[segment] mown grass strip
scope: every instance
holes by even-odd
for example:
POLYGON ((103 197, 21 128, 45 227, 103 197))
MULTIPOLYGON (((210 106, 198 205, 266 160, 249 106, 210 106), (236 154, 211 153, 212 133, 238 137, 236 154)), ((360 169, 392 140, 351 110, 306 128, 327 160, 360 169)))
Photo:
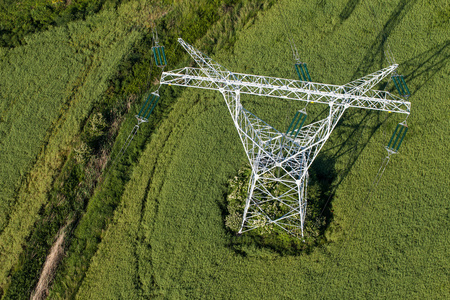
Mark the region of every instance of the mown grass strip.
MULTIPOLYGON (((78 133, 82 123, 89 114, 93 107, 107 87, 108 80, 114 73, 119 62, 139 36, 137 32, 129 32, 130 24, 123 25, 115 12, 111 11, 90 19, 84 25, 80 22, 71 24, 68 28, 61 28, 33 37, 36 44, 41 44, 46 49, 46 41, 54 44, 53 35, 62 34, 60 47, 70 47, 69 43, 74 42, 80 44, 80 49, 85 49, 91 56, 86 58, 88 68, 83 70, 82 77, 77 81, 78 85, 68 94, 67 103, 57 120, 51 119, 54 124, 45 145, 36 142, 33 147, 43 147, 37 160, 27 177, 27 181, 21 185, 16 196, 17 201, 11 210, 8 223, 1 234, 0 241, 1 257, 0 282, 3 287, 8 280, 7 276, 12 266, 16 263, 26 239, 38 217, 39 209, 46 201, 54 176, 62 165, 64 156, 69 152, 74 138, 78 133), (103 47, 94 47, 92 43, 103 39, 103 47), (101 29, 94 33, 89 29, 94 25, 101 29), (112 29, 115 34, 106 35, 112 29), (88 36, 85 31, 91 32, 88 36), (111 24, 115 24, 114 29, 111 24)), ((50 111, 51 107, 46 108, 44 101, 41 109, 50 111)), ((25 130, 16 134, 28 134, 25 130)), ((46 98, 47 102, 51 103, 53 99, 46 98)), ((24 46, 32 49, 34 46, 24 46)), ((37 124, 32 125, 40 128, 37 124)))

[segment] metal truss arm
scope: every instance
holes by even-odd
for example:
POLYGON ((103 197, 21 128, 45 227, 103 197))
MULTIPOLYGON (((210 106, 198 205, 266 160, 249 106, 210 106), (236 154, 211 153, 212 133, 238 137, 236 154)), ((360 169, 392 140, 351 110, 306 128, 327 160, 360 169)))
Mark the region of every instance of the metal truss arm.
POLYGON ((383 79, 387 77, 397 69, 398 64, 394 64, 390 66, 381 70, 375 72, 353 81, 346 84, 343 86, 346 88, 347 92, 356 95, 363 95, 370 90, 383 79))
POLYGON ((296 80, 236 73, 223 77, 224 73, 218 73, 220 78, 205 77, 203 69, 193 68, 186 67, 168 72, 163 72, 161 79, 161 84, 165 84, 200 88, 212 90, 219 90, 224 87, 228 87, 234 90, 240 90, 240 93, 260 96, 273 97, 284 99, 304 101, 315 103, 330 104, 331 101, 334 105, 344 105, 351 107, 391 112, 409 114, 410 110, 410 103, 385 91, 377 91, 371 90, 365 91, 365 95, 357 95, 347 92, 348 87, 335 85, 300 81, 296 80))
POLYGON ((224 79, 228 78, 232 76, 232 72, 231 72, 192 46, 184 41, 183 39, 179 38, 178 41, 180 44, 186 51, 196 62, 200 68, 203 74, 210 78, 219 79, 224 79))

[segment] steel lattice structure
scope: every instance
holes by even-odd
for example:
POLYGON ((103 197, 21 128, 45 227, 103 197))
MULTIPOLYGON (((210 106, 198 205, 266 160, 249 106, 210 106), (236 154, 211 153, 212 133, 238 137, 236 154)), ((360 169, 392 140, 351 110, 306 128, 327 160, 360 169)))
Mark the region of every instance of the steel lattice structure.
POLYGON ((375 85, 390 74, 394 72, 398 65, 394 64, 386 68, 344 85, 334 85, 255 75, 233 73, 179 38, 178 41, 196 62, 200 68, 188 67, 162 73, 161 84, 200 88, 220 91, 224 98, 249 160, 252 170, 240 233, 267 225, 277 225, 291 234, 303 236, 307 199, 308 168, 309 168, 346 109, 351 107, 405 114, 410 114, 410 103, 385 91, 371 90, 375 85), (293 136, 280 132, 245 109, 240 102, 240 94, 246 94, 325 104, 329 105, 329 114, 327 118, 304 126, 293 136))

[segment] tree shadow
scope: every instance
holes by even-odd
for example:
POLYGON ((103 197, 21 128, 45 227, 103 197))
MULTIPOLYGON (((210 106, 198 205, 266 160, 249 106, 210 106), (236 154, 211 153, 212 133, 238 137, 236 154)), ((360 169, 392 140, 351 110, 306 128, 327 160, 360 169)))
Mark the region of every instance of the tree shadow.
POLYGON ((331 223, 333 219, 333 212, 329 201, 332 195, 333 189, 333 183, 338 179, 338 173, 336 169, 336 159, 332 156, 319 154, 309 169, 309 175, 310 179, 309 183, 308 192, 307 219, 306 224, 315 229, 317 234, 314 246, 320 245, 325 242, 324 233, 331 223), (310 222, 313 224, 308 224, 310 222))

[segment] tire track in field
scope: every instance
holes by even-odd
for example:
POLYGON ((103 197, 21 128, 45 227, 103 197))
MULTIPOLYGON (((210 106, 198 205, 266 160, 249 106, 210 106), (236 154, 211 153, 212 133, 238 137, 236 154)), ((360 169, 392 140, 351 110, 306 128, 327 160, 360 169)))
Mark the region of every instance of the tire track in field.
MULTIPOLYGON (((42 157, 45 157, 50 140, 54 136, 57 129, 61 127, 64 122, 64 118, 71 105, 72 100, 73 101, 78 90, 81 86, 80 84, 89 73, 89 70, 92 65, 92 61, 91 64, 85 67, 85 70, 80 72, 81 74, 69 82, 69 85, 62 94, 66 96, 66 101, 61 102, 59 112, 48 128, 39 146, 40 148, 34 158, 30 159, 28 169, 24 170, 24 174, 15 185, 16 186, 15 190, 11 196, 12 202, 10 212, 5 217, 4 226, 0 230, 0 236, 4 231, 9 225, 10 219, 10 215, 14 213, 17 205, 20 191, 23 190, 32 179, 31 174, 37 163, 42 157)), ((48 90, 52 82, 48 82, 43 88, 38 88, 36 98, 42 98, 39 93, 48 90)), ((54 72, 53 68, 47 72, 54 72)), ((10 109, 13 105, 9 105, 10 109)), ((13 126, 11 122, 9 126, 13 126)), ((26 103, 22 106, 28 105, 26 103)), ((44 93, 43 97, 45 97, 44 93)))
MULTIPOLYGON (((11 268, 17 261, 20 254, 23 250, 21 245, 30 232, 37 218, 40 207, 45 203, 47 195, 62 164, 69 151, 74 137, 78 134, 79 128, 83 128, 88 116, 92 111, 95 100, 105 91, 97 88, 99 84, 104 84, 105 79, 99 83, 93 81, 90 77, 94 78, 106 68, 116 64, 116 60, 101 60, 96 62, 94 53, 88 60, 80 75, 67 87, 68 91, 67 101, 61 106, 59 116, 52 124, 46 135, 45 141, 35 162, 26 179, 22 184, 17 196, 19 200, 11 214, 11 218, 0 239, 0 263, 0 285, 3 285, 11 268), (89 96, 84 95, 89 92, 89 96)), ((104 49, 108 54, 119 42, 115 42, 104 49)), ((124 39, 128 46, 134 37, 128 37, 124 39)), ((121 53, 117 57, 125 55, 121 53)))
MULTIPOLYGON (((15 211, 17 203, 18 194, 29 186, 29 184, 32 180, 32 171, 36 168, 37 162, 45 158, 49 150, 49 146, 51 139, 55 137, 58 131, 67 120, 68 113, 71 107, 74 107, 77 103, 77 97, 79 90, 83 87, 82 82, 84 82, 86 78, 89 74, 93 64, 92 60, 89 65, 85 69, 82 74, 77 77, 67 90, 70 95, 68 96, 66 101, 62 103, 58 115, 49 127, 43 140, 39 151, 35 158, 30 163, 30 168, 21 180, 22 182, 16 190, 13 196, 16 200, 11 211, 15 211)), ((55 169, 58 173, 52 174, 55 179, 61 171, 61 167, 65 161, 60 161, 59 165, 55 169)), ((0 236, 2 235, 4 230, 9 226, 10 218, 10 214, 6 216, 7 220, 4 227, 0 232, 0 236)), ((59 150, 60 154, 59 157, 63 157, 65 152, 62 145, 59 150)), ((80 126, 84 127, 84 123, 80 126)), ((46 88, 51 84, 49 83, 46 88)))
MULTIPOLYGON (((173 127, 163 137, 162 139, 157 136, 153 138, 163 142, 159 146, 152 151, 159 152, 154 158, 152 165, 151 174, 146 187, 145 197, 142 202, 141 211, 139 218, 139 224, 138 237, 135 244, 135 255, 137 259, 137 280, 136 287, 142 292, 144 297, 157 296, 159 288, 155 274, 153 265, 152 236, 157 217, 159 213, 159 195, 166 181, 166 174, 172 161, 172 157, 177 148, 179 141, 189 124, 195 113, 203 113, 206 109, 204 103, 199 100, 199 95, 193 94, 197 96, 192 105, 177 102, 181 105, 185 105, 182 110, 178 107, 175 107, 172 113, 172 117, 177 120, 177 123, 170 124, 170 117, 161 127, 162 130, 169 126, 173 127), (187 126, 180 125, 187 121, 187 126), (151 288, 145 291, 145 287, 151 288), (144 247, 137 247, 140 245, 144 247)), ((181 98, 187 97, 183 94, 181 98)))
MULTIPOLYGON (((22 183, 15 193, 14 197, 16 200, 10 214, 8 214, 8 218, 4 228, 0 234, 0 240, 9 241, 13 235, 15 241, 21 240, 28 236, 30 227, 33 226, 34 222, 25 222, 27 218, 23 218, 23 213, 29 214, 38 210, 38 208, 31 208, 29 204, 19 200, 22 198, 25 202, 30 198, 26 195, 35 195, 39 194, 46 195, 65 161, 61 159, 67 151, 67 144, 63 144, 56 142, 60 128, 62 128, 67 120, 67 114, 71 107, 75 107, 77 91, 82 86, 78 86, 78 88, 72 91, 72 95, 68 97, 66 102, 63 104, 58 117, 52 124, 48 130, 41 147, 39 153, 31 164, 30 169, 22 180, 22 183), (23 228, 26 227, 25 233, 17 237, 17 227, 23 228), (54 151, 50 149, 53 139, 59 147, 54 151), (57 154, 55 158, 55 151, 57 154)), ((8 243, 5 245, 0 245, 1 256, 5 259, 12 254, 17 258, 13 259, 15 264, 21 251, 17 251, 16 243, 8 243)), ((76 82, 81 82, 89 74, 88 70, 91 65, 89 65, 84 73, 78 77, 72 87, 76 85, 76 82)), ((0 272, 6 274, 13 265, 2 260, 2 264, 4 268, 0 272)), ((0 274, 0 285, 3 284, 3 274, 0 274)), ((23 251, 23 246, 19 248, 23 251)))

